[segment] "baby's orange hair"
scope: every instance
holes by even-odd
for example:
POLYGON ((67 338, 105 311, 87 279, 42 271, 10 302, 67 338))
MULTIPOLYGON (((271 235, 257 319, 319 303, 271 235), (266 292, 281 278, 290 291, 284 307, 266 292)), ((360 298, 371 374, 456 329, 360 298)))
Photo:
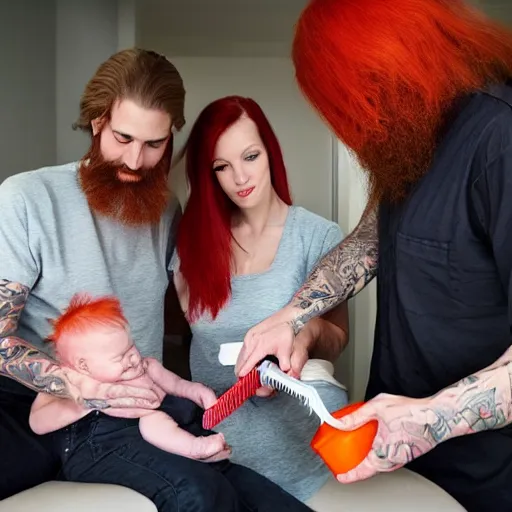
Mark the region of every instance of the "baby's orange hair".
POLYGON ((63 336, 72 335, 85 332, 89 329, 100 326, 112 326, 121 328, 125 328, 128 323, 123 313, 120 302, 115 296, 105 296, 94 299, 88 293, 77 293, 72 298, 68 307, 61 316, 54 320, 49 320, 53 327, 53 332, 49 335, 48 340, 57 343, 61 340, 63 336))

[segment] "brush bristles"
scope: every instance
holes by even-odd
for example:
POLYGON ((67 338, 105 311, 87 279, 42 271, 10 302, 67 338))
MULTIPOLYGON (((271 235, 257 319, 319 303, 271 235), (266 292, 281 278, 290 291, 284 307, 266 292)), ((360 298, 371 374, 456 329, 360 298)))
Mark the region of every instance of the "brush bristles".
POLYGON ((242 405, 244 401, 255 394, 257 389, 261 387, 260 375, 256 367, 250 373, 243 377, 220 397, 215 404, 203 413, 203 429, 210 430, 231 414, 242 405))
POLYGON ((296 390, 279 381, 272 377, 266 377, 265 380, 264 385, 271 387, 279 391, 285 392, 295 398, 298 398, 304 406, 310 407, 310 401, 309 397, 303 395, 303 394, 296 390))

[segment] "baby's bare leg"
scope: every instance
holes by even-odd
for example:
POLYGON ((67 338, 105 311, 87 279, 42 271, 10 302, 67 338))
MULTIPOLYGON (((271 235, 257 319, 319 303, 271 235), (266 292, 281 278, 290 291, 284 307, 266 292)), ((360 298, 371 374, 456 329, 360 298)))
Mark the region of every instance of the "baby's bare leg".
POLYGON ((228 458, 230 454, 230 447, 226 444, 223 434, 216 434, 209 436, 203 436, 197 437, 182 429, 178 425, 169 415, 162 411, 152 411, 140 418, 139 427, 142 437, 148 442, 165 451, 197 460, 208 462, 216 461, 228 458))

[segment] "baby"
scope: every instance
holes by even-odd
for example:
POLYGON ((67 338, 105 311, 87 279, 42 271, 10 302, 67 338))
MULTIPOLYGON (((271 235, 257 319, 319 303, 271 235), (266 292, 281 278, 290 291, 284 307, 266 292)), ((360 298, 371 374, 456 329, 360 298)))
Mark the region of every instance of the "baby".
MULTIPOLYGON (((214 404, 216 400, 214 392, 202 384, 188 381, 167 370, 156 359, 142 358, 131 337, 128 324, 118 299, 114 297, 102 297, 94 300, 86 294, 76 294, 72 299, 68 308, 58 319, 52 322, 54 331, 48 339, 55 343, 57 357, 63 366, 67 366, 100 382, 116 383, 121 381, 125 384, 153 389, 160 396, 167 394, 189 399, 205 409, 214 404)), ((222 434, 197 437, 179 427, 171 417, 161 410, 136 409, 132 417, 140 417, 139 428, 142 436, 145 440, 163 450, 190 458, 211 462, 228 458, 231 451, 222 434)), ((85 416, 92 411, 82 408, 70 399, 58 398, 45 393, 39 393, 32 406, 29 420, 32 430, 40 435, 63 428, 85 416)), ((109 413, 108 409, 102 412, 109 413)))

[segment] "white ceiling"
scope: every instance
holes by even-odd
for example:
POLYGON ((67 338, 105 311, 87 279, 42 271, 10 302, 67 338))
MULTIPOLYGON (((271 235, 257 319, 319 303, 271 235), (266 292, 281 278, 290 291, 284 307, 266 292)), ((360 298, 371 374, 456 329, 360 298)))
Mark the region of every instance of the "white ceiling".
POLYGON ((244 53, 244 47, 253 52, 258 44, 266 54, 274 47, 276 54, 290 47, 295 22, 308 0, 136 0, 137 16, 137 43, 167 53, 172 50, 174 54, 184 55, 197 53, 202 50, 203 54, 224 54, 229 44, 232 54, 238 50, 232 46, 240 45, 238 53, 244 53))
MULTIPOLYGON (((295 22, 309 0, 136 0, 137 44, 171 55, 241 55, 265 56, 272 55, 288 55, 290 48, 295 22)), ((505 22, 512 23, 512 0, 468 0, 491 15, 505 22)))

